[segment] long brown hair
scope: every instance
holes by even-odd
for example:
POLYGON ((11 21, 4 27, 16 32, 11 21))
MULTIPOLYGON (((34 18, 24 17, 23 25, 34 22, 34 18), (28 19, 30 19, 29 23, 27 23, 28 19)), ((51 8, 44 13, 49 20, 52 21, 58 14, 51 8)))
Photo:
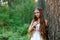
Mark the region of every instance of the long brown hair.
MULTIPOLYGON (((41 9, 36 9, 39 10, 40 14, 40 18, 39 16, 40 22, 40 30, 39 30, 41 34, 41 36, 42 36, 44 40, 46 40, 46 34, 45 36, 46 32, 45 25, 46 27, 45 20, 43 14, 43 10, 41 9)), ((34 14, 34 21, 37 21, 38 19, 34 14)))

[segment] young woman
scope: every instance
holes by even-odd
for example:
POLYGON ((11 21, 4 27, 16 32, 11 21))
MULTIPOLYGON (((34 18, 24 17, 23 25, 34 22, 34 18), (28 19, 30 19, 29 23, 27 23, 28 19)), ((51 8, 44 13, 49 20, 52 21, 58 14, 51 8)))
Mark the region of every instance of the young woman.
POLYGON ((47 40, 46 35, 46 29, 48 25, 46 18, 45 20, 43 14, 43 10, 41 9, 35 9, 34 12, 34 17, 30 25, 29 30, 28 30, 31 34, 30 40, 47 40))

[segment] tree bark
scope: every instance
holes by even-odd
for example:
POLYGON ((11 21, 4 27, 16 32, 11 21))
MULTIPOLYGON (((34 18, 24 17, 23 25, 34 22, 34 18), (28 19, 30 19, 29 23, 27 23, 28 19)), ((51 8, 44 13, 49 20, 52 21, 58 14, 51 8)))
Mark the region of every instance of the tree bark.
POLYGON ((48 30, 49 28, 48 32, 48 36, 49 40, 60 40, 60 10, 59 12, 60 8, 60 0, 46 0, 46 2, 47 14, 46 13, 49 25, 48 30))

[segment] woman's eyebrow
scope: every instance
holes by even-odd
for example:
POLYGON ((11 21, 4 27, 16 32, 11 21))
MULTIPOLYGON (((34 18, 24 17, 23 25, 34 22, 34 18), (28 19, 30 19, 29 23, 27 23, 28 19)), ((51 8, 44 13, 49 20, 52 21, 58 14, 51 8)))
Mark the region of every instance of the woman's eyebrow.
POLYGON ((34 13, 38 13, 40 12, 36 12, 34 13))

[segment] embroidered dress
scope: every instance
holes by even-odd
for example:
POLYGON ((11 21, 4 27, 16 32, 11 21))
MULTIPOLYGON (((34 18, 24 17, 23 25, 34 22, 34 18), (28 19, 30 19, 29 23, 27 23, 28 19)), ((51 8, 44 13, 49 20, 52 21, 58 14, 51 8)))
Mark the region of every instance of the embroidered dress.
POLYGON ((34 31, 32 38, 31 36, 31 40, 43 40, 42 36, 40 36, 40 32, 38 31, 39 29, 40 24, 39 23, 35 26, 36 28, 35 33, 34 31))

